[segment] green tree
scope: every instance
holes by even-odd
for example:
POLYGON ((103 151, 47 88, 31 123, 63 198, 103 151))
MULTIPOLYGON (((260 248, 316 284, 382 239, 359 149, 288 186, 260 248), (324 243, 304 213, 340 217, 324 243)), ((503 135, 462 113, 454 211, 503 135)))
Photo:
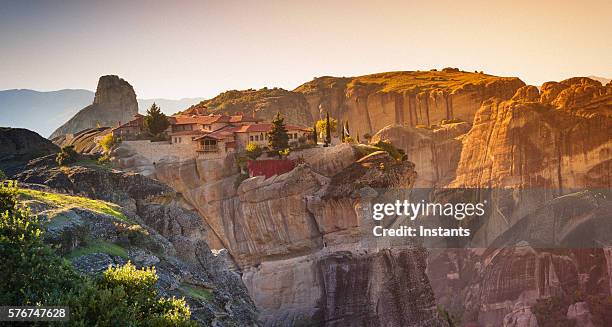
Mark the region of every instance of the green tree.
POLYGON ((281 117, 280 112, 278 112, 272 123, 273 124, 272 129, 268 134, 268 140, 269 148, 274 151, 278 151, 283 150, 289 147, 288 136, 286 128, 284 122, 284 118, 281 117))
POLYGON ((253 160, 257 159, 263 153, 263 149, 256 143, 251 142, 246 145, 246 146, 245 150, 247 154, 248 157, 253 160))
POLYGON ((41 223, 36 216, 30 215, 29 211, 18 202, 16 184, 9 182, 0 185, 0 255, 2 262, 0 269, 0 305, 33 305, 37 303, 46 303, 49 299, 56 298, 62 294, 67 293, 75 287, 75 281, 78 277, 53 251, 50 247, 43 243, 42 236, 44 232, 41 223))
POLYGON ((331 139, 332 126, 333 126, 331 122, 330 121, 329 112, 327 112, 326 115, 326 122, 325 127, 326 135, 325 142, 325 146, 329 146, 331 144, 332 138, 331 139))
POLYGON ((75 151, 74 146, 70 145, 71 146, 66 146, 62 147, 60 151, 57 155, 56 157, 56 161, 59 166, 61 166, 76 162, 78 158, 78 153, 75 151))
POLYGON ((313 126, 313 134, 312 136, 313 142, 316 146, 318 142, 318 134, 317 129, 317 125, 316 122, 313 126))
POLYGON ((334 119, 329 117, 329 113, 327 113, 325 119, 321 119, 317 121, 316 126, 316 130, 322 132, 320 133, 324 133, 324 137, 323 141, 325 142, 327 138, 328 133, 329 135, 329 143, 327 144, 331 143, 331 133, 335 133, 337 130, 337 124, 338 126, 337 120, 334 119), (327 127, 328 125, 328 120, 331 127, 329 131, 328 131, 327 127))
POLYGON ((7 179, 7 177, 5 173, 3 172, 5 171, 0 170, 0 182, 1 182, 7 179))
POLYGON ((162 113, 160 107, 153 103, 151 107, 147 110, 147 114, 144 118, 144 122, 145 128, 148 133, 153 136, 158 136, 167 129, 170 124, 168 120, 166 114, 162 113))

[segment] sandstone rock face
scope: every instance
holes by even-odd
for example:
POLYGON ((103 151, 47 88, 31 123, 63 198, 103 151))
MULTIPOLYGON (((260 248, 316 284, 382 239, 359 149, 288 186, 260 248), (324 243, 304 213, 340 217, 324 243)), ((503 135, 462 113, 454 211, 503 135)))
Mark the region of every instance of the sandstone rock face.
POLYGON ((576 322, 576 326, 585 327, 594 327, 595 325, 592 320, 592 316, 589 310, 587 303, 583 302, 578 302, 569 306, 567 314, 567 318, 576 322))
POLYGON ((539 327, 536 316, 532 313, 530 307, 522 307, 519 302, 519 307, 504 317, 503 326, 506 327, 539 327))
POLYGON ((509 100, 492 99, 485 102, 476 113, 472 127, 465 135, 459 136, 461 154, 452 181, 441 187, 510 188, 512 192, 494 192, 492 199, 494 212, 484 224, 474 238, 475 246, 479 244, 487 248, 441 250, 429 257, 428 272, 436 296, 443 305, 463 315, 463 322, 473 321, 485 326, 497 326, 505 319, 511 325, 524 318, 531 323, 530 314, 513 312, 515 304, 521 303, 526 307, 534 305, 537 299, 556 298, 564 299, 579 290, 592 294, 610 294, 610 262, 607 248, 601 248, 607 243, 595 244, 592 240, 603 239, 599 231, 609 232, 609 202, 600 200, 595 192, 572 192, 584 188, 603 190, 611 188, 612 139, 610 132, 612 128, 612 88, 586 78, 574 78, 559 82, 544 83, 539 93, 534 87, 523 87, 509 100), (524 244, 506 243, 511 240, 524 239, 524 244), (580 239, 586 243, 578 246, 574 242, 580 239), (549 248, 552 243, 557 248, 549 248))
POLYGON ((111 132, 111 129, 107 127, 101 127, 97 128, 89 128, 74 134, 66 134, 53 138, 53 142, 60 147, 69 146, 73 146, 76 152, 83 154, 100 155, 104 152, 103 148, 99 145, 97 140, 102 137, 111 132))
POLYGON ((133 87, 129 83, 115 75, 100 76, 93 104, 82 109, 66 123, 53 132, 50 138, 55 138, 67 134, 71 134, 79 132, 85 129, 99 127, 113 127, 120 123, 124 123, 132 119, 134 115, 138 113, 138 105, 133 87))
POLYGON ((458 187, 548 187, 560 189, 568 187, 608 187, 612 184, 609 173, 612 160, 612 140, 609 133, 612 128, 612 87, 603 87, 595 81, 581 78, 567 80, 558 84, 548 83, 542 87, 541 103, 533 94, 529 95, 522 90, 510 101, 489 100, 483 104, 476 114, 473 127, 463 140, 463 147, 455 181, 450 185, 458 187))
POLYGON ((474 114, 482 102, 492 97, 510 99, 518 89, 525 84, 517 78, 504 78, 483 74, 462 72, 457 70, 448 70, 438 72, 394 72, 355 77, 350 80, 324 77, 302 85, 296 91, 303 93, 310 105, 312 114, 320 117, 327 110, 333 116, 344 121, 348 120, 353 133, 375 133, 386 126, 396 124, 412 126, 437 124, 442 120, 456 119, 471 122, 474 114))
POLYGON ((239 91, 237 90, 226 91, 211 99, 203 101, 187 109, 187 112, 193 112, 201 114, 216 113, 216 114, 237 113, 242 113, 249 116, 254 115, 258 118, 268 121, 272 120, 278 112, 282 112, 286 123, 289 123, 310 126, 313 120, 307 103, 301 94, 278 88, 264 88, 259 90, 252 89, 239 91))
POLYGON ((433 129, 429 129, 398 125, 391 125, 382 129, 372 137, 371 144, 383 140, 389 140, 394 145, 404 150, 408 156, 408 160, 414 163, 417 174, 417 178, 414 188, 427 188, 444 186, 454 180, 461 153, 462 145, 460 138, 471 129, 471 124, 463 122, 444 124, 433 129))
POLYGON ((304 162, 290 172, 267 179, 260 177, 250 178, 238 184, 236 164, 231 159, 158 164, 155 176, 173 187, 199 212, 210 229, 211 242, 227 248, 243 273, 243 279, 253 299, 262 312, 262 319, 267 326, 322 325, 329 326, 443 326, 435 308, 435 302, 425 274, 425 252, 419 248, 386 250, 364 248, 359 244, 363 219, 359 213, 360 200, 359 190, 365 187, 411 186, 414 182, 413 164, 406 162, 398 162, 385 154, 373 154, 360 160, 354 147, 347 143, 336 147, 311 149, 303 152, 297 151, 291 154, 304 162))
POLYGON ((412 126, 438 124, 441 120, 457 119, 467 122, 471 122, 476 111, 484 100, 495 97, 505 100, 510 99, 515 93, 517 89, 525 85, 520 79, 500 77, 479 73, 470 73, 451 68, 441 71, 412 71, 383 73, 349 78, 327 77, 316 78, 291 91, 272 89, 229 91, 192 107, 189 109, 212 113, 227 112, 244 112, 249 115, 255 111, 259 118, 270 119, 279 111, 284 114, 288 122, 311 126, 315 120, 323 118, 328 110, 335 119, 349 122, 354 135, 372 134, 388 125, 397 124, 412 126))

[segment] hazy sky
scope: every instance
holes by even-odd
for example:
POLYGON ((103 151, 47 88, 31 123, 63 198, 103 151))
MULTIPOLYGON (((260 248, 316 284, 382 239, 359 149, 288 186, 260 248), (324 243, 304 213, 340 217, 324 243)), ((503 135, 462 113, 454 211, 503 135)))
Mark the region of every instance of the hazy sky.
POLYGON ((348 76, 395 70, 421 70, 451 66, 470 71, 477 70, 504 76, 517 76, 533 84, 575 76, 597 75, 610 78, 612 74, 612 0, 464 1, 264 1, 51 1, 0 0, 0 89, 25 88, 48 90, 67 88, 95 89, 98 77, 104 74, 116 74, 131 82, 140 98, 162 97, 173 98, 202 96, 211 97, 224 90, 278 86, 291 89, 314 77, 323 75, 348 76))

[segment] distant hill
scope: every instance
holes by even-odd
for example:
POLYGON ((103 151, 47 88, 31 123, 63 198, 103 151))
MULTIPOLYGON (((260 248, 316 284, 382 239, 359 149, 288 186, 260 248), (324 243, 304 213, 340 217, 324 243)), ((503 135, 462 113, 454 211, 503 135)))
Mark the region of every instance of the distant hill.
POLYGON ((602 85, 604 85, 608 84, 611 80, 611 79, 598 76, 594 76, 592 75, 587 77, 590 78, 594 80, 596 80, 602 83, 602 85))
POLYGON ((35 131, 44 136, 49 136, 51 132, 64 123, 80 109, 92 103, 94 97, 94 93, 90 91, 81 89, 70 89, 48 92, 42 92, 26 89, 14 89, 10 90, 0 91, 0 126, 20 127, 35 131))
MULTIPOLYGON (((35 131, 46 138, 57 128, 67 121, 81 109, 92 103, 95 95, 92 91, 81 89, 67 89, 55 91, 42 92, 28 89, 13 89, 9 90, 0 90, 0 126, 24 128, 35 131)), ((173 114, 203 100, 203 98, 186 98, 178 100, 157 99, 138 99, 139 112, 145 112, 155 101, 166 114, 173 114)))

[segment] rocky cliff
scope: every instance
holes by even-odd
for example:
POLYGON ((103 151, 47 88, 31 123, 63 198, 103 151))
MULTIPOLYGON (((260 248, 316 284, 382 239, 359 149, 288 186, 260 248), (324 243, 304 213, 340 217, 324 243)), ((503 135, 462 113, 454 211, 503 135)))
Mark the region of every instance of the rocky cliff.
POLYGON ((205 241, 207 230, 198 215, 179 206, 181 199, 173 190, 161 183, 138 174, 126 173, 101 167, 87 166, 55 167, 53 163, 42 159, 30 163, 25 170, 16 176, 24 188, 19 193, 33 212, 46 221, 47 231, 44 240, 58 246, 58 251, 72 262, 77 269, 86 274, 98 274, 112 264, 124 264, 129 260, 138 267, 155 266, 159 278, 157 286, 162 296, 184 297, 189 305, 194 319, 202 326, 259 326, 258 313, 239 275, 235 271, 225 251, 213 254, 205 241))
POLYGON ((119 123, 123 123, 132 119, 134 115, 138 113, 138 105, 133 87, 126 81, 114 75, 106 75, 99 78, 94 100, 92 104, 82 109, 74 116, 51 134, 50 138, 55 138, 67 134, 71 134, 79 132, 85 129, 99 127, 113 127, 119 123))
POLYGON ((19 172, 25 167, 29 160, 58 152, 59 148, 50 141, 33 132, 26 129, 0 127, 0 170, 4 171, 9 176, 19 172))
POLYGON ((424 272, 426 253, 417 247, 387 250, 361 245, 364 222, 360 190, 373 188, 408 187, 413 184, 415 177, 412 163, 397 161, 384 152, 374 153, 363 158, 358 148, 347 144, 330 148, 315 148, 291 154, 303 163, 288 173, 267 179, 256 177, 241 181, 235 163, 230 159, 158 164, 155 171, 156 178, 172 186, 197 210, 211 230, 210 243, 227 248, 243 273, 243 278, 267 326, 323 325, 330 326, 443 326, 435 307, 435 300, 424 272))
POLYGON ((372 140, 388 139, 406 151, 409 160, 414 161, 418 176, 415 184, 425 187, 494 189, 491 198, 492 213, 474 235, 470 249, 437 249, 429 256, 428 274, 439 302, 461 316, 464 323, 472 322, 484 326, 519 326, 523 323, 539 321, 542 326, 549 315, 542 308, 544 301, 559 301, 565 304, 561 310, 564 317, 574 302, 586 299, 575 294, 595 294, 610 297, 610 271, 609 238, 600 233, 609 231, 609 204, 600 193, 611 187, 612 139, 612 87, 587 78, 572 78, 559 82, 547 82, 539 89, 533 86, 522 87, 509 99, 492 98, 484 102, 469 123, 448 122, 427 128, 415 128, 397 125, 385 127, 372 140), (591 189, 594 193, 584 193, 584 189, 591 189), (571 243, 581 239, 581 244, 571 243))
POLYGON ((249 114, 255 111, 258 117, 270 119, 279 111, 283 112, 289 122, 309 126, 316 120, 324 117, 327 110, 337 120, 348 121, 354 134, 374 133, 388 125, 397 124, 413 126, 438 124, 442 120, 458 119, 467 122, 471 122, 476 111, 484 100, 494 97, 506 100, 512 97, 517 89, 525 85, 520 79, 493 76, 482 73, 470 73, 447 67, 441 71, 417 71, 391 72, 347 78, 329 77, 320 77, 304 84, 292 91, 277 89, 268 89, 240 91, 228 91, 210 100, 204 101, 192 108, 200 108, 208 112, 231 112, 244 111, 249 114))

